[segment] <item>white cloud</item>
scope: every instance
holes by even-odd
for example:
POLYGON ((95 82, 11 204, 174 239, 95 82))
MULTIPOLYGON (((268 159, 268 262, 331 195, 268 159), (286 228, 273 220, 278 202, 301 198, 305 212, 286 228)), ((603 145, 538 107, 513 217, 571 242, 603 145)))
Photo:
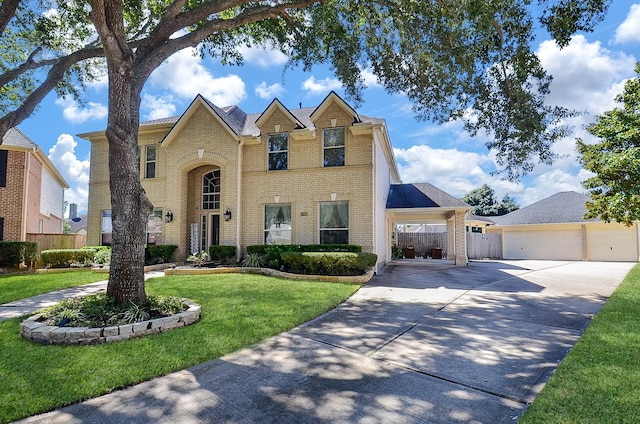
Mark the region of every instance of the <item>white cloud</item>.
POLYGON ((264 81, 255 87, 255 92, 260 98, 270 100, 274 98, 282 95, 285 91, 283 86, 278 83, 275 83, 271 85, 266 85, 268 84, 264 81))
POLYGON ((283 65, 288 61, 288 57, 285 54, 278 50, 270 47, 252 47, 242 46, 237 49, 243 57, 245 63, 258 66, 264 68, 283 65))
POLYGON ((633 4, 630 8, 629 12, 626 18, 616 30, 614 40, 614 42, 619 43, 638 41, 640 41, 640 4, 633 4))
POLYGON ((68 121, 75 124, 79 124, 91 120, 98 120, 106 118, 108 113, 107 107, 100 103, 88 102, 85 108, 82 108, 79 103, 72 99, 68 98, 57 98, 55 104, 63 108, 63 117, 68 121))
POLYGON ((363 79, 365 84, 368 88, 381 87, 381 85, 378 80, 378 77, 372 72, 371 68, 364 68, 366 69, 361 69, 361 75, 363 79))
POLYGON ((602 47, 599 41, 591 43, 582 35, 576 35, 568 46, 560 50, 554 41, 545 41, 540 44, 537 53, 543 66, 554 77, 550 88, 551 92, 547 99, 548 104, 560 105, 580 111, 585 111, 592 115, 600 114, 614 106, 614 97, 622 88, 624 77, 633 76, 635 58, 622 53, 615 53, 602 47))
POLYGON ((456 197, 460 198, 472 190, 481 186, 486 183, 492 187, 500 198, 507 194, 513 195, 523 190, 522 184, 506 181, 492 175, 484 169, 487 167, 496 168, 490 155, 463 151, 455 149, 435 149, 425 145, 417 145, 406 149, 395 148, 394 152, 402 179, 404 183, 428 182, 456 197))
POLYGON ((308 94, 315 95, 323 95, 328 93, 333 90, 337 90, 342 88, 342 83, 337 79, 328 77, 320 80, 316 80, 314 76, 312 76, 303 82, 302 89, 308 92, 308 94))
POLYGON ((568 191, 575 191, 579 193, 584 193, 585 191, 581 183, 593 174, 583 169, 574 173, 559 169, 553 169, 536 177, 528 186, 517 198, 522 207, 548 197, 559 192, 568 191))
POLYGON ((152 85, 167 90, 179 97, 191 99, 200 94, 218 106, 236 105, 246 97, 246 86, 239 76, 231 74, 224 77, 215 77, 203 66, 202 60, 198 55, 194 55, 194 49, 184 49, 171 57, 151 74, 150 81, 152 85))
POLYGON ((174 116, 176 111, 176 107, 173 103, 174 100, 172 96, 166 96, 158 97, 148 94, 144 94, 142 97, 141 110, 145 112, 146 119, 152 120, 174 116))
POLYGON ((86 211, 88 202, 88 190, 90 163, 90 160, 80 160, 76 157, 75 150, 77 143, 71 135, 67 134, 61 134, 54 145, 49 151, 49 158, 60 172, 71 187, 65 191, 65 200, 69 202, 78 204, 78 211, 86 211))

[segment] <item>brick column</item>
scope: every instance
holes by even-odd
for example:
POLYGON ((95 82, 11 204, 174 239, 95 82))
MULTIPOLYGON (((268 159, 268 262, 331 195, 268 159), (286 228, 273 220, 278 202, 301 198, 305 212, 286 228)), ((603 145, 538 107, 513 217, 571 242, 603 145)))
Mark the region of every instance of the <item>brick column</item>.
POLYGON ((455 219, 456 218, 452 217, 446 220, 447 228, 447 245, 446 260, 455 260, 456 256, 456 247, 455 240, 456 242, 455 227, 455 219))
POLYGON ((458 266, 464 266, 468 264, 466 238, 465 215, 467 214, 463 211, 455 211, 455 250, 456 248, 455 264, 458 266))

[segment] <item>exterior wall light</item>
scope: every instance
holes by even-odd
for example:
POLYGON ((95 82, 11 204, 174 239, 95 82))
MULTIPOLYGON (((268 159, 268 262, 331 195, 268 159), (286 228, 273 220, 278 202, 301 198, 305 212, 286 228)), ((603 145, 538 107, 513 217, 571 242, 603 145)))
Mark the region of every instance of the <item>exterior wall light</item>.
POLYGON ((232 213, 230 209, 230 208, 227 207, 226 212, 225 210, 224 217, 225 221, 230 221, 232 218, 232 213))
POLYGON ((173 214, 170 209, 168 209, 166 214, 165 217, 166 222, 169 223, 173 221, 173 214))

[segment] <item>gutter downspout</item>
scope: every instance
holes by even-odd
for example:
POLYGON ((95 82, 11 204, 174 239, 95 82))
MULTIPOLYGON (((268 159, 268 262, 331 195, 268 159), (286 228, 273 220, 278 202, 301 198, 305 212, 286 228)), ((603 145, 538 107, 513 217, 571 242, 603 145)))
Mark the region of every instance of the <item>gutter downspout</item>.
POLYGON ((241 249, 240 237, 241 233, 242 202, 241 195, 242 197, 242 174, 243 152, 243 148, 245 141, 244 139, 241 139, 238 148, 238 152, 237 181, 237 193, 236 216, 237 216, 236 223, 236 261, 239 262, 242 254, 241 249))
POLYGON ((34 147, 30 151, 26 151, 25 160, 25 172, 23 197, 22 208, 22 220, 21 237, 21 241, 26 241, 27 229, 28 222, 27 221, 28 214, 27 212, 28 208, 29 192, 30 168, 31 162, 31 152, 35 153, 38 149, 34 147))

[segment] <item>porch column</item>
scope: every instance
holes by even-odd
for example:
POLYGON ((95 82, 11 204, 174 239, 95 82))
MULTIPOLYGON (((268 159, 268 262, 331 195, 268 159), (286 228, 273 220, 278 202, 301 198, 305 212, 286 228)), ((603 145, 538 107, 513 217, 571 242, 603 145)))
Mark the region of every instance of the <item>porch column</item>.
POLYGON ((455 264, 458 266, 465 266, 468 264, 466 239, 466 234, 465 219, 466 211, 455 211, 455 251, 456 249, 455 264))
POLYGON ((451 217, 446 220, 447 228, 447 251, 446 256, 447 260, 455 260, 456 256, 456 247, 455 240, 456 242, 455 227, 455 218, 451 217))

